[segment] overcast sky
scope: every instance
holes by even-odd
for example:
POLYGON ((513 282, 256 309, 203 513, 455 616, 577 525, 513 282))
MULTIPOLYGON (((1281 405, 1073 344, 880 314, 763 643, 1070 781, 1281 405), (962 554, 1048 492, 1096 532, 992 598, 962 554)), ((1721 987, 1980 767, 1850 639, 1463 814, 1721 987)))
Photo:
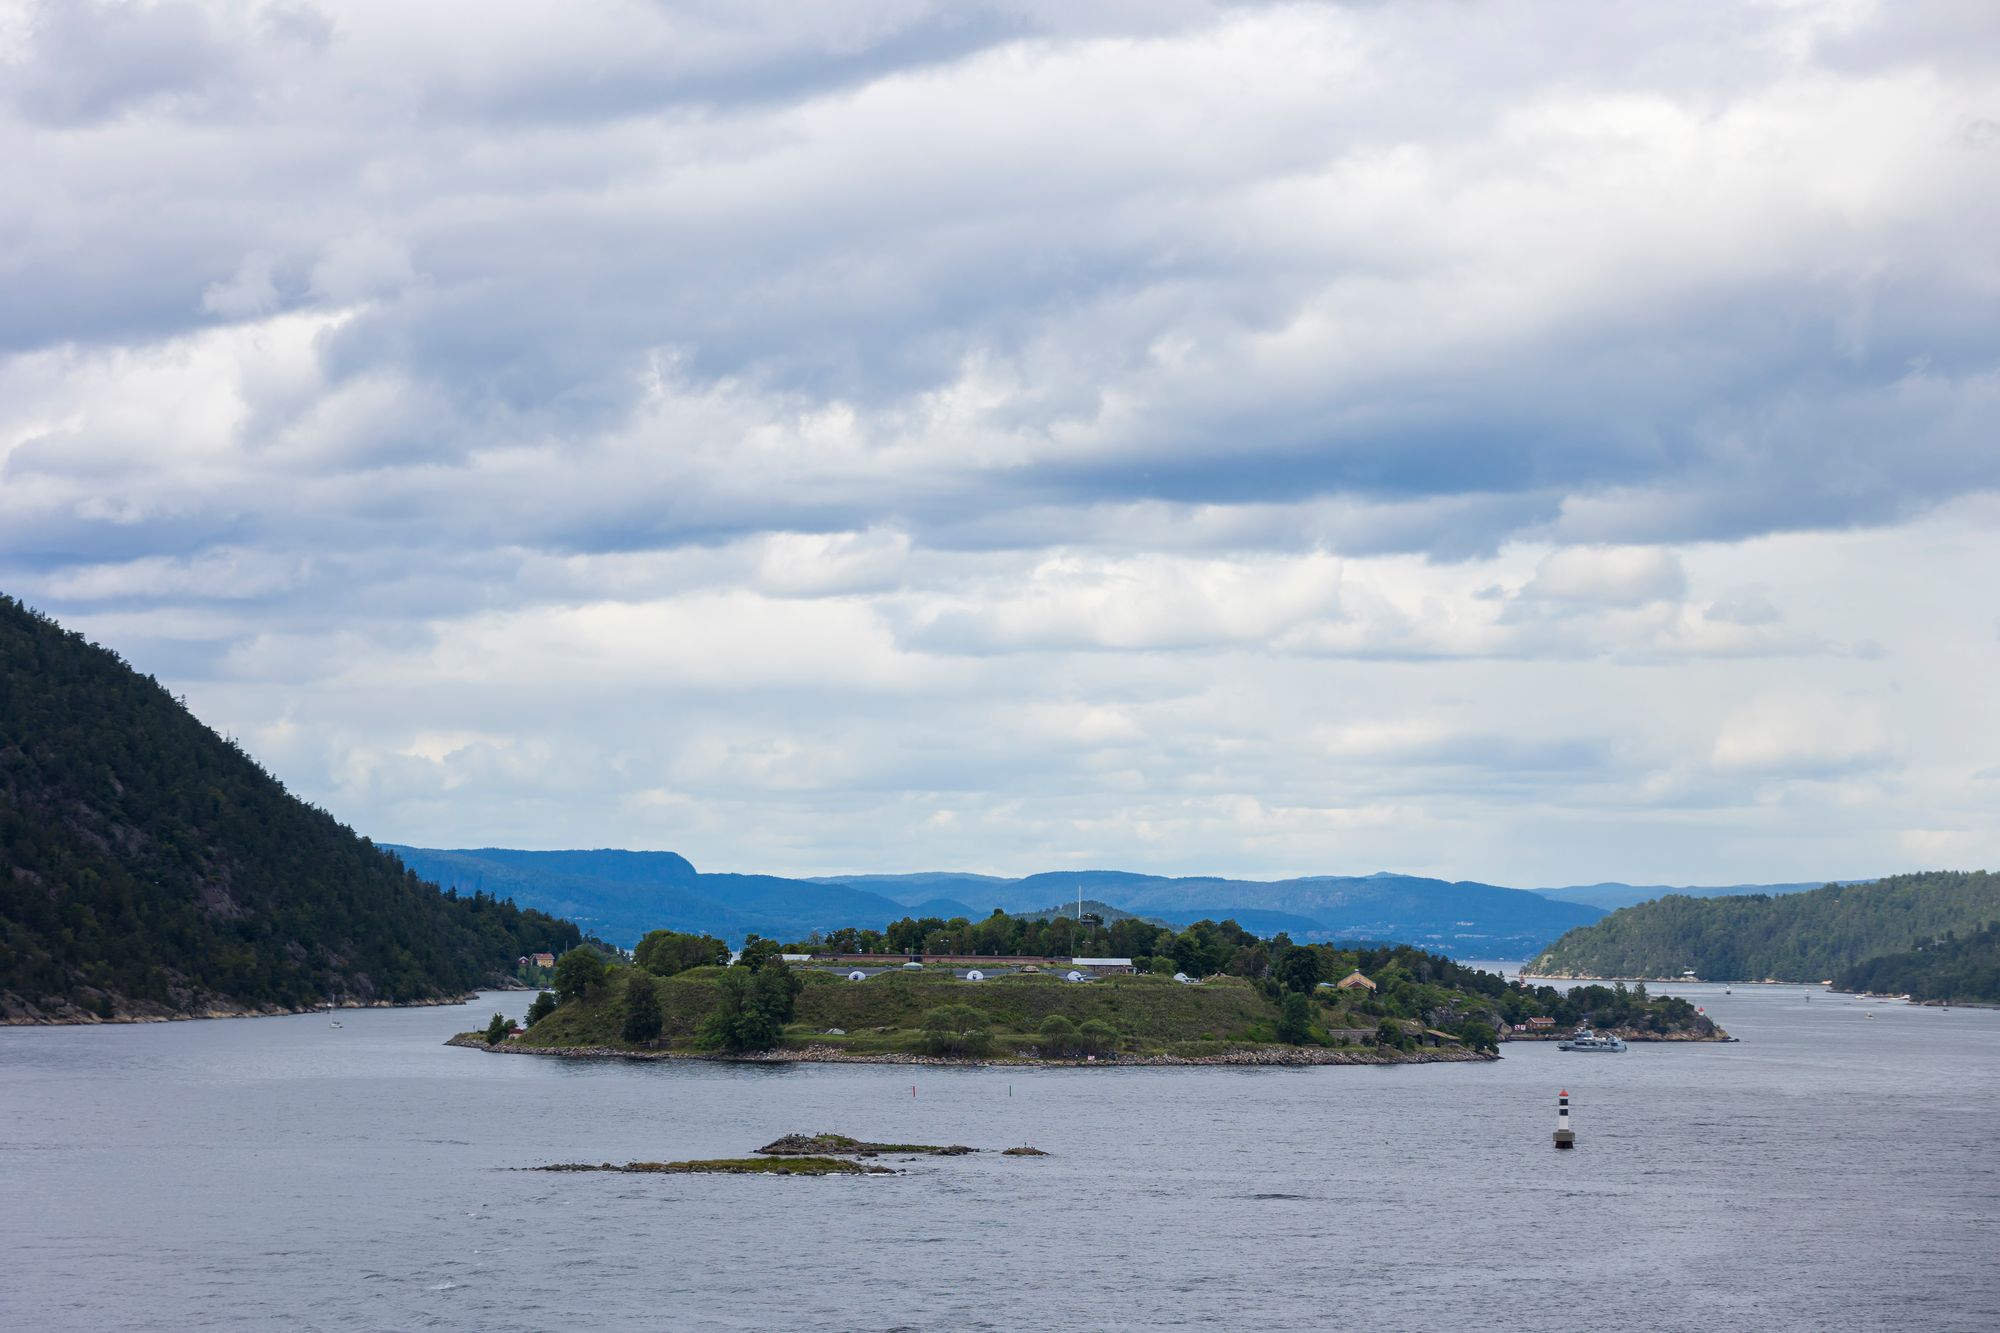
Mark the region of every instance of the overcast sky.
POLYGON ((2000 6, 1981 0, 1272 5, 1143 0, 617 3, 62 3, 0 9, 0 584, 150 671, 304 795, 377 839, 443 846, 673 848, 706 869, 1031 871, 1080 866, 1253 875, 1404 870, 1517 884, 1790 880, 2000 862, 2000 6))

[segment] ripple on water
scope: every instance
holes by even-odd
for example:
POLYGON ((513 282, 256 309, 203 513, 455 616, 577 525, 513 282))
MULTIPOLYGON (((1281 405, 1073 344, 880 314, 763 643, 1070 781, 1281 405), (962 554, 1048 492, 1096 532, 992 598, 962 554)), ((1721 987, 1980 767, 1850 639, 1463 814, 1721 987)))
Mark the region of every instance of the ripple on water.
POLYGON ((921 1100, 894 1069, 801 1066, 773 1079, 721 1068, 585 1067, 442 1048, 442 1036, 493 1010, 360 1011, 337 1049, 301 1054, 283 1024, 166 1025, 86 1035, 46 1028, 0 1041, 0 1141, 9 1145, 0 1227, 22 1259, 0 1286, 0 1326, 28 1328, 330 1328, 769 1327, 774 1287, 813 1328, 1021 1329, 995 1312, 996 1293, 1035 1293, 1035 1328, 1320 1326, 1333 1299, 1345 1323, 1384 1327, 1742 1328, 1774 1333, 1874 1325, 1989 1333, 2000 1290, 1990 1257, 2000 1226, 2000 1175, 1991 1128, 2000 1112, 2000 1016, 1895 1007, 1868 1024, 1835 1021, 1838 1005, 1781 1004, 1739 991, 1724 1017, 1740 1047, 1644 1048, 1589 1068, 1532 1044, 1495 1065, 1280 1071, 926 1071, 921 1100), (801 1127, 901 1142, 1036 1143, 1055 1157, 922 1162, 895 1179, 795 1181, 544 1176, 497 1169, 549 1161, 731 1156, 801 1127), (1549 1150, 1557 1087, 1574 1094, 1581 1151, 1549 1150))

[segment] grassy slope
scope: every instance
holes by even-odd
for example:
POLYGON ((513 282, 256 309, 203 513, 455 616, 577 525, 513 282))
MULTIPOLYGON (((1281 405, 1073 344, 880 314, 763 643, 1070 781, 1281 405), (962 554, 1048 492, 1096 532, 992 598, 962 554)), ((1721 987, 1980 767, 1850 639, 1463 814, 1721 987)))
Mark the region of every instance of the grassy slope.
MULTIPOLYGON (((818 1042, 827 1028, 842 1028, 849 1036, 831 1042, 861 1050, 914 1049, 925 1011, 946 1004, 967 1003, 990 1016, 1000 1049, 1008 1049, 1010 1037, 1032 1034, 1049 1015, 1060 1014, 1078 1023, 1102 1018, 1128 1038, 1128 1049, 1160 1050, 1173 1043, 1272 1040, 1273 1007, 1246 981, 1221 978, 1190 987, 1152 976, 1112 977, 1077 985, 1051 976, 1014 976, 967 984, 942 971, 920 974, 893 972, 857 984, 822 973, 809 973, 790 1034, 818 1042)), ((619 1046, 624 984, 638 973, 630 972, 585 1001, 563 1006, 536 1025, 522 1043, 534 1046, 619 1046)), ((654 982, 664 1017, 662 1037, 672 1046, 686 1045, 713 1004, 719 968, 704 968, 654 982)), ((1327 1009, 1325 1020, 1338 1027, 1337 1014, 1327 1009)), ((1374 1028, 1374 1019, 1356 1025, 1374 1028)))

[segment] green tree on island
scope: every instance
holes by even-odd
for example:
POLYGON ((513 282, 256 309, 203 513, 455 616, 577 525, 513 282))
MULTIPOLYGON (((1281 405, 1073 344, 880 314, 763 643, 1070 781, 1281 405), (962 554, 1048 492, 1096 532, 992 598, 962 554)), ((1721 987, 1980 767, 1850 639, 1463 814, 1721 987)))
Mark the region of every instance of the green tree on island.
POLYGON ((1041 1055, 1051 1057, 1067 1056, 1076 1053, 1078 1038, 1077 1027, 1073 1021, 1061 1014, 1051 1014, 1040 1024, 1038 1045, 1041 1055))
POLYGON ((1273 977, 1289 992, 1312 992, 1321 980, 1319 954, 1311 947, 1295 946, 1284 951, 1272 970, 1273 977))
POLYGON ((701 1029, 702 1043, 735 1052, 771 1049, 777 1045, 784 1027, 792 1019, 803 982, 783 964, 761 968, 754 973, 739 966, 726 969, 718 980, 718 1002, 701 1029))
POLYGON ((745 943, 738 956, 737 965, 753 972, 761 970, 766 963, 778 957, 783 951, 783 947, 778 941, 764 938, 752 933, 746 937, 745 943))
POLYGON ((974 1007, 963 1004, 950 1004, 933 1008, 926 1013, 923 1022, 927 1053, 938 1055, 983 1055, 991 1046, 990 1020, 987 1015, 974 1007))
POLYGON ((662 1013, 652 976, 644 970, 632 969, 627 976, 624 1017, 622 1032, 624 1041, 635 1044, 650 1042, 659 1037, 663 1024, 662 1013))
POLYGON ((559 1003, 566 1003, 584 996, 603 982, 606 970, 604 959, 596 950, 583 946, 568 951, 558 959, 555 969, 555 991, 559 1003))
POLYGON ((530 1028, 557 1008, 557 1000, 553 993, 547 990, 541 990, 526 1012, 525 1025, 530 1028))
POLYGON ((1078 1027, 1078 1045, 1088 1054, 1101 1054, 1116 1050, 1120 1041, 1120 1032, 1105 1020, 1093 1018, 1085 1021, 1078 1027))
POLYGON ((725 942, 712 936, 691 934, 662 929, 648 932, 634 949, 634 962, 640 968, 659 977, 672 976, 695 967, 727 964, 730 950, 725 942))
MULTIPOLYGON (((1279 1040, 1294 1045, 1309 1044, 1312 1040, 1311 1025, 1311 1005, 1306 993, 1293 989, 1285 995, 1276 1029, 1279 1040)), ((1287 960, 1302 950, 1295 950, 1286 955, 1287 960)))
POLYGON ((505 1040, 511 1028, 511 1022, 501 1013, 495 1013, 484 1032, 485 1044, 493 1045, 505 1040))

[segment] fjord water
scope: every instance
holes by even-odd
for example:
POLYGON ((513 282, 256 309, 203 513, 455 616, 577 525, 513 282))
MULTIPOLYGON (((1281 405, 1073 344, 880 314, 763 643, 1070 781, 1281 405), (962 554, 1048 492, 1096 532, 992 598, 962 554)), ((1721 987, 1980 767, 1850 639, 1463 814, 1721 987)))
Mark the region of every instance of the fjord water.
POLYGON ((1782 987, 1679 987, 1743 1040, 1735 1045, 1645 1045, 1612 1057, 1513 1043, 1502 1062, 1389 1068, 1057 1070, 587 1063, 446 1049, 441 1040, 527 998, 493 995, 472 1006, 305 1017, 85 1029, 0 1029, 0 1226, 8 1253, 0 1326, 19 1329, 192 1328, 1142 1329, 1156 1327, 1992 1330, 2000 1320, 2000 1012, 1911 1008, 1782 987), (903 1176, 820 1180, 545 1174, 508 1170, 543 1163, 737 1155, 784 1132, 822 1129, 882 1140, 1042 1146, 1050 1158, 971 1157, 911 1163, 903 1176), (1551 1150, 1555 1094, 1571 1092, 1579 1150, 1551 1150))

